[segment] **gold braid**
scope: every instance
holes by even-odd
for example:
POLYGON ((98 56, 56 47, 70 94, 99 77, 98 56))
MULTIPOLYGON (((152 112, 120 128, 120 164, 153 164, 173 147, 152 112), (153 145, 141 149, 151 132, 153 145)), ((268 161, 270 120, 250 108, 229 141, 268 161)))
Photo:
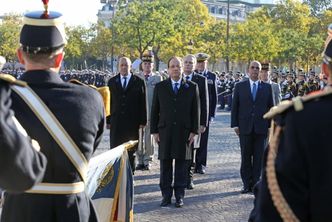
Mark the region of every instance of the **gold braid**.
POLYGON ((280 189, 277 179, 275 166, 275 162, 277 155, 279 144, 280 136, 282 132, 283 128, 280 126, 276 125, 274 135, 271 139, 267 158, 267 164, 266 168, 267 180, 268 187, 273 201, 274 205, 279 213, 284 222, 299 222, 299 220, 294 213, 288 204, 283 195, 280 189))

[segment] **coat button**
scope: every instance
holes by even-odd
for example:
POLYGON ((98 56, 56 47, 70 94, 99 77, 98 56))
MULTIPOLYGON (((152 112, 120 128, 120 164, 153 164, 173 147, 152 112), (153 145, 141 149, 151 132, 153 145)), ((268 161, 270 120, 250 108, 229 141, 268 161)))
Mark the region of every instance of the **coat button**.
POLYGON ((173 125, 176 125, 176 122, 173 122, 173 125))

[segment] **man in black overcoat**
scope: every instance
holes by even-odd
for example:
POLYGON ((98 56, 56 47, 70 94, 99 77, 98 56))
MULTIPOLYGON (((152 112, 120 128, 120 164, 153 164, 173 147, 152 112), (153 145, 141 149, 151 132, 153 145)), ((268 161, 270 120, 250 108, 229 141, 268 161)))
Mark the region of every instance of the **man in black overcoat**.
MULTIPOLYGON (((26 72, 19 79, 26 82, 54 115, 76 145, 78 156, 86 164, 101 141, 105 125, 105 116, 102 96, 94 89, 84 85, 64 82, 58 75, 64 55, 64 48, 66 41, 62 18, 60 13, 47 11, 43 12, 38 11, 26 14, 23 19, 23 25, 20 35, 20 46, 17 52, 19 60, 25 67, 26 72)), ((65 153, 34 113, 15 90, 11 97, 13 109, 16 117, 30 137, 39 142, 41 152, 47 157, 47 167, 42 182, 24 193, 14 193, 8 192, 4 204, 1 217, 1 222, 15 222, 19 221, 30 222, 40 221, 47 222, 63 221, 80 222, 97 221, 97 217, 91 200, 85 191, 84 176, 86 172, 81 174, 70 158, 65 153)))
POLYGON ((163 198, 160 206, 166 206, 170 204, 173 193, 172 180, 173 182, 173 160, 175 160, 174 191, 176 200, 175 207, 183 207, 183 200, 187 183, 187 167, 186 160, 190 159, 192 155, 191 145, 194 140, 194 136, 198 134, 199 130, 199 119, 200 113, 198 87, 194 82, 182 80, 183 64, 182 58, 176 57, 172 57, 168 63, 168 70, 170 78, 161 82, 156 85, 153 98, 151 114, 151 133, 159 144, 160 174, 160 187, 163 198))
POLYGON ((183 58, 184 64, 184 69, 183 78, 188 81, 191 81, 197 84, 199 89, 200 105, 200 127, 199 134, 195 138, 193 145, 193 155, 192 159, 188 161, 188 176, 187 189, 194 189, 193 176, 195 165, 194 159, 196 155, 196 151, 200 146, 201 133, 204 133, 208 124, 209 101, 208 89, 207 78, 202 75, 200 75, 194 71, 197 61, 195 55, 188 55, 183 58))
POLYGON ((231 127, 233 127, 240 140, 241 154, 241 166, 240 170, 243 187, 242 193, 247 193, 252 192, 252 188, 258 181, 260 177, 263 153, 267 138, 270 125, 270 121, 262 118, 263 116, 273 105, 272 89, 270 84, 258 80, 261 64, 257 61, 250 62, 248 73, 249 79, 237 83, 234 88, 233 101, 231 115, 231 127))
MULTIPOLYGON (((107 120, 110 130, 110 147, 113 148, 131 140, 139 140, 139 128, 143 128, 147 122, 146 88, 145 81, 140 77, 131 72, 131 63, 130 59, 126 57, 119 58, 119 74, 111 78, 108 83, 111 94, 111 114, 107 120)), ((129 159, 133 173, 135 169, 135 153, 137 149, 137 144, 135 147, 128 151, 129 159)))

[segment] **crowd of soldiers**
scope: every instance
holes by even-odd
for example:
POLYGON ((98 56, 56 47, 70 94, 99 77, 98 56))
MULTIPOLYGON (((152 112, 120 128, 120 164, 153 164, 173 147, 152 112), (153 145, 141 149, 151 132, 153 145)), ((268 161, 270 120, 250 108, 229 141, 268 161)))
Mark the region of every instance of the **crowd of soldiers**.
MULTIPOLYGON (((303 69, 298 69, 297 73, 294 70, 285 72, 280 70, 276 67, 273 67, 270 77, 271 81, 278 84, 280 86, 281 100, 289 100, 297 96, 303 96, 315 91, 322 89, 327 85, 327 79, 323 76, 319 74, 312 70, 307 73, 304 72, 303 69)), ((218 78, 217 82, 218 92, 218 103, 219 105, 218 110, 223 110, 230 111, 232 106, 232 95, 235 84, 246 78, 246 74, 239 72, 233 73, 233 71, 227 72, 229 73, 215 71, 218 78)))

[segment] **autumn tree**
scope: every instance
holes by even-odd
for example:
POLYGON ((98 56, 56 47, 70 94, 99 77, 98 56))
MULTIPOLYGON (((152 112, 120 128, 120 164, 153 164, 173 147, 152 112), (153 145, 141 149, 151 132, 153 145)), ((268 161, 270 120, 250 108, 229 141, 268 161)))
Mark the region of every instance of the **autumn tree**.
POLYGON ((0 23, 0 55, 4 56, 7 60, 8 61, 12 61, 16 60, 16 51, 19 46, 19 35, 21 27, 22 27, 21 16, 12 14, 13 15, 5 15, 2 21, 2 23, 0 23))

